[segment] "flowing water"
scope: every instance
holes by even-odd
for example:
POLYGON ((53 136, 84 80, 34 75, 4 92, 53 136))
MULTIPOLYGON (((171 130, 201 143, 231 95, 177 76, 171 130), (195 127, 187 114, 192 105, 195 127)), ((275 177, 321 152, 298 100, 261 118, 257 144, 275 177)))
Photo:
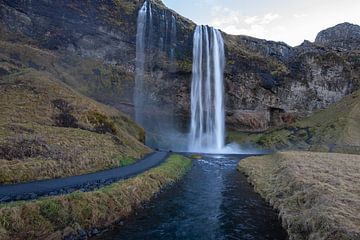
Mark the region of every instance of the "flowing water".
POLYGON ((121 226, 117 226, 111 231, 95 239, 125 239, 129 240, 156 239, 233 239, 254 240, 287 239, 286 233, 282 228, 276 213, 256 194, 247 182, 246 177, 236 170, 236 163, 245 156, 205 156, 201 159, 194 161, 192 169, 180 182, 162 192, 152 201, 129 218, 123 221, 121 226))
POLYGON ((224 43, 220 32, 216 29, 206 26, 197 26, 194 35, 192 80, 191 91, 191 121, 189 143, 189 151, 194 152, 220 152, 224 149, 225 135, 224 92, 223 81, 224 64, 225 62, 224 47, 224 43))
POLYGON ((167 149, 186 150, 186 143, 182 149, 178 149, 179 143, 171 144, 181 137, 185 139, 179 131, 180 125, 174 115, 175 101, 166 102, 158 98, 159 92, 169 89, 169 85, 173 84, 173 76, 176 71, 177 23, 176 18, 172 12, 165 9, 153 8, 151 0, 146 0, 138 12, 137 24, 136 47, 136 61, 135 82, 133 95, 134 111, 134 117, 137 123, 143 127, 146 131, 146 144, 151 147, 156 148, 167 149), (152 69, 160 67, 164 72, 163 78, 169 78, 164 81, 157 77, 158 73, 152 69))
POLYGON ((176 19, 174 15, 171 15, 171 23, 170 40, 170 50, 169 54, 170 58, 170 72, 175 72, 176 70, 176 63, 175 50, 177 45, 176 40, 177 42, 177 32, 176 19))
POLYGON ((140 124, 144 124, 143 110, 144 112, 145 94, 144 83, 145 73, 146 51, 147 47, 148 39, 147 33, 149 36, 150 32, 149 28, 152 24, 152 16, 151 3, 146 0, 138 13, 137 25, 136 46, 136 68, 135 79, 134 94, 133 98, 135 109, 135 120, 140 124))

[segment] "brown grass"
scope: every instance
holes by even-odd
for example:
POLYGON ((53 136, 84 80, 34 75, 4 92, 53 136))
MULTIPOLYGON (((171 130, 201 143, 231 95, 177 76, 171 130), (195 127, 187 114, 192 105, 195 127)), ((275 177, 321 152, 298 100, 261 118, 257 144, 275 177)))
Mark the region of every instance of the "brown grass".
POLYGON ((43 72, 31 69, 19 69, 14 73, 3 77, 0 82, 0 183, 9 183, 82 174, 119 166, 124 164, 118 159, 140 158, 151 150, 142 144, 144 137, 144 130, 131 121, 128 117, 116 110, 88 98, 76 92, 63 83, 43 72))
POLYGON ((251 157, 241 161, 238 166, 239 170, 249 176, 249 180, 254 186, 256 191, 262 195, 273 207, 279 210, 284 226, 288 231, 290 239, 327 239, 331 240, 340 239, 360 239, 360 156, 356 155, 333 153, 299 152, 282 152, 271 155, 258 157, 251 157))
POLYGON ((66 236, 79 234, 80 229, 89 230, 93 228, 105 228, 113 224, 118 220, 127 217, 136 208, 150 199, 165 186, 179 180, 191 166, 191 160, 178 155, 172 155, 165 163, 138 176, 130 179, 118 182, 93 192, 77 192, 67 195, 45 198, 29 202, 17 202, 0 205, 0 239, 6 240, 15 239, 61 239, 66 236))

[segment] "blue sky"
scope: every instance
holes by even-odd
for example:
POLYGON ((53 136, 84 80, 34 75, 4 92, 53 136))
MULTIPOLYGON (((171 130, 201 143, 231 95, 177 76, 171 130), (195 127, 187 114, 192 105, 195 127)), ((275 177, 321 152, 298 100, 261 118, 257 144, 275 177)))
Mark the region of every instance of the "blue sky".
POLYGON ((360 25, 360 0, 162 0, 168 7, 174 10, 198 24, 205 24, 213 26, 231 34, 242 34, 265 39, 285 42, 292 46, 300 45, 304 40, 314 41, 317 33, 324 29, 346 21, 360 25))

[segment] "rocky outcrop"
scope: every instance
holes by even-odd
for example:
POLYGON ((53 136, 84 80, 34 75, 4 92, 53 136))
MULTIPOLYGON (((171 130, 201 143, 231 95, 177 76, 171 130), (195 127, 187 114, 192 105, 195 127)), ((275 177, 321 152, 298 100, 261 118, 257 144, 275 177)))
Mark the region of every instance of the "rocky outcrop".
MULTIPOLYGON (((358 38, 357 25, 342 24, 320 33, 315 43, 307 42, 294 48, 280 42, 267 41, 245 36, 233 36, 223 33, 225 44, 227 62, 225 72, 225 82, 227 121, 230 128, 249 131, 258 131, 290 121, 299 116, 304 116, 317 109, 327 107, 358 88, 360 80, 360 55, 356 48, 355 42, 358 38), (341 51, 333 47, 341 43, 341 51)), ((132 113, 132 94, 134 85, 136 28, 137 11, 144 2, 137 0, 95 2, 91 1, 40 1, 0 0, 0 28, 2 41, 14 41, 51 50, 57 57, 52 65, 26 60, 25 64, 29 67, 41 69, 56 75, 65 82, 86 95, 132 113)), ((192 40, 195 24, 189 20, 166 8, 160 1, 156 0, 153 4, 153 31, 150 37, 151 46, 147 59, 146 88, 150 94, 149 122, 158 122, 159 118, 154 121, 153 114, 172 115, 181 123, 189 117, 192 52, 192 40), (168 54, 168 48, 163 29, 171 16, 176 17, 177 41, 175 50, 176 62, 171 64, 168 54)), ((6 74, 7 68, 0 66, 0 74, 6 74)), ((176 124, 185 131, 187 126, 176 124)), ((12 53, 2 51, 4 55, 12 53)))
POLYGON ((343 23, 335 26, 322 31, 318 34, 315 40, 315 43, 325 46, 344 51, 353 50, 360 50, 360 26, 354 24, 348 23, 343 23))
MULTIPOLYGON (((292 122, 296 117, 306 115, 317 109, 325 108, 338 101, 346 95, 358 89, 360 81, 359 75, 360 55, 356 50, 338 51, 327 46, 306 41, 300 46, 293 48, 283 43, 278 43, 241 36, 226 36, 227 41, 228 63, 226 71, 226 86, 228 111, 236 113, 243 112, 247 116, 249 111, 259 111, 268 113, 267 126, 275 126, 288 121, 292 122), (278 109, 276 116, 272 113, 274 109, 278 109)), ((252 116, 243 122, 251 121, 252 116)), ((253 130, 260 130, 254 126, 253 130)), ((236 123, 235 129, 240 125, 236 123)))

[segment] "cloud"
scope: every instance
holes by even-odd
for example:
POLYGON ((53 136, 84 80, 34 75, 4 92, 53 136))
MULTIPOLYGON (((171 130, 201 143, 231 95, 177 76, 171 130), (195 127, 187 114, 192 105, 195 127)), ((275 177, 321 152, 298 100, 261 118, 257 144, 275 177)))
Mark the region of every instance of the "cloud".
POLYGON ((251 16, 253 17, 249 17, 245 18, 244 22, 247 24, 253 24, 258 21, 258 16, 251 16))
POLYGON ((261 23, 264 24, 268 24, 274 21, 274 20, 279 18, 280 16, 278 14, 268 13, 266 14, 262 17, 262 19, 261 23))
POLYGON ((304 13, 296 13, 292 16, 296 19, 298 19, 307 17, 308 15, 304 13))
POLYGON ((212 14, 211 12, 212 19, 211 23, 214 27, 219 28, 228 33, 238 35, 242 34, 247 35, 263 38, 267 35, 267 30, 268 25, 272 23, 276 20, 281 18, 280 14, 274 13, 267 13, 261 16, 244 16, 238 11, 223 7, 217 6, 212 9, 212 14))

